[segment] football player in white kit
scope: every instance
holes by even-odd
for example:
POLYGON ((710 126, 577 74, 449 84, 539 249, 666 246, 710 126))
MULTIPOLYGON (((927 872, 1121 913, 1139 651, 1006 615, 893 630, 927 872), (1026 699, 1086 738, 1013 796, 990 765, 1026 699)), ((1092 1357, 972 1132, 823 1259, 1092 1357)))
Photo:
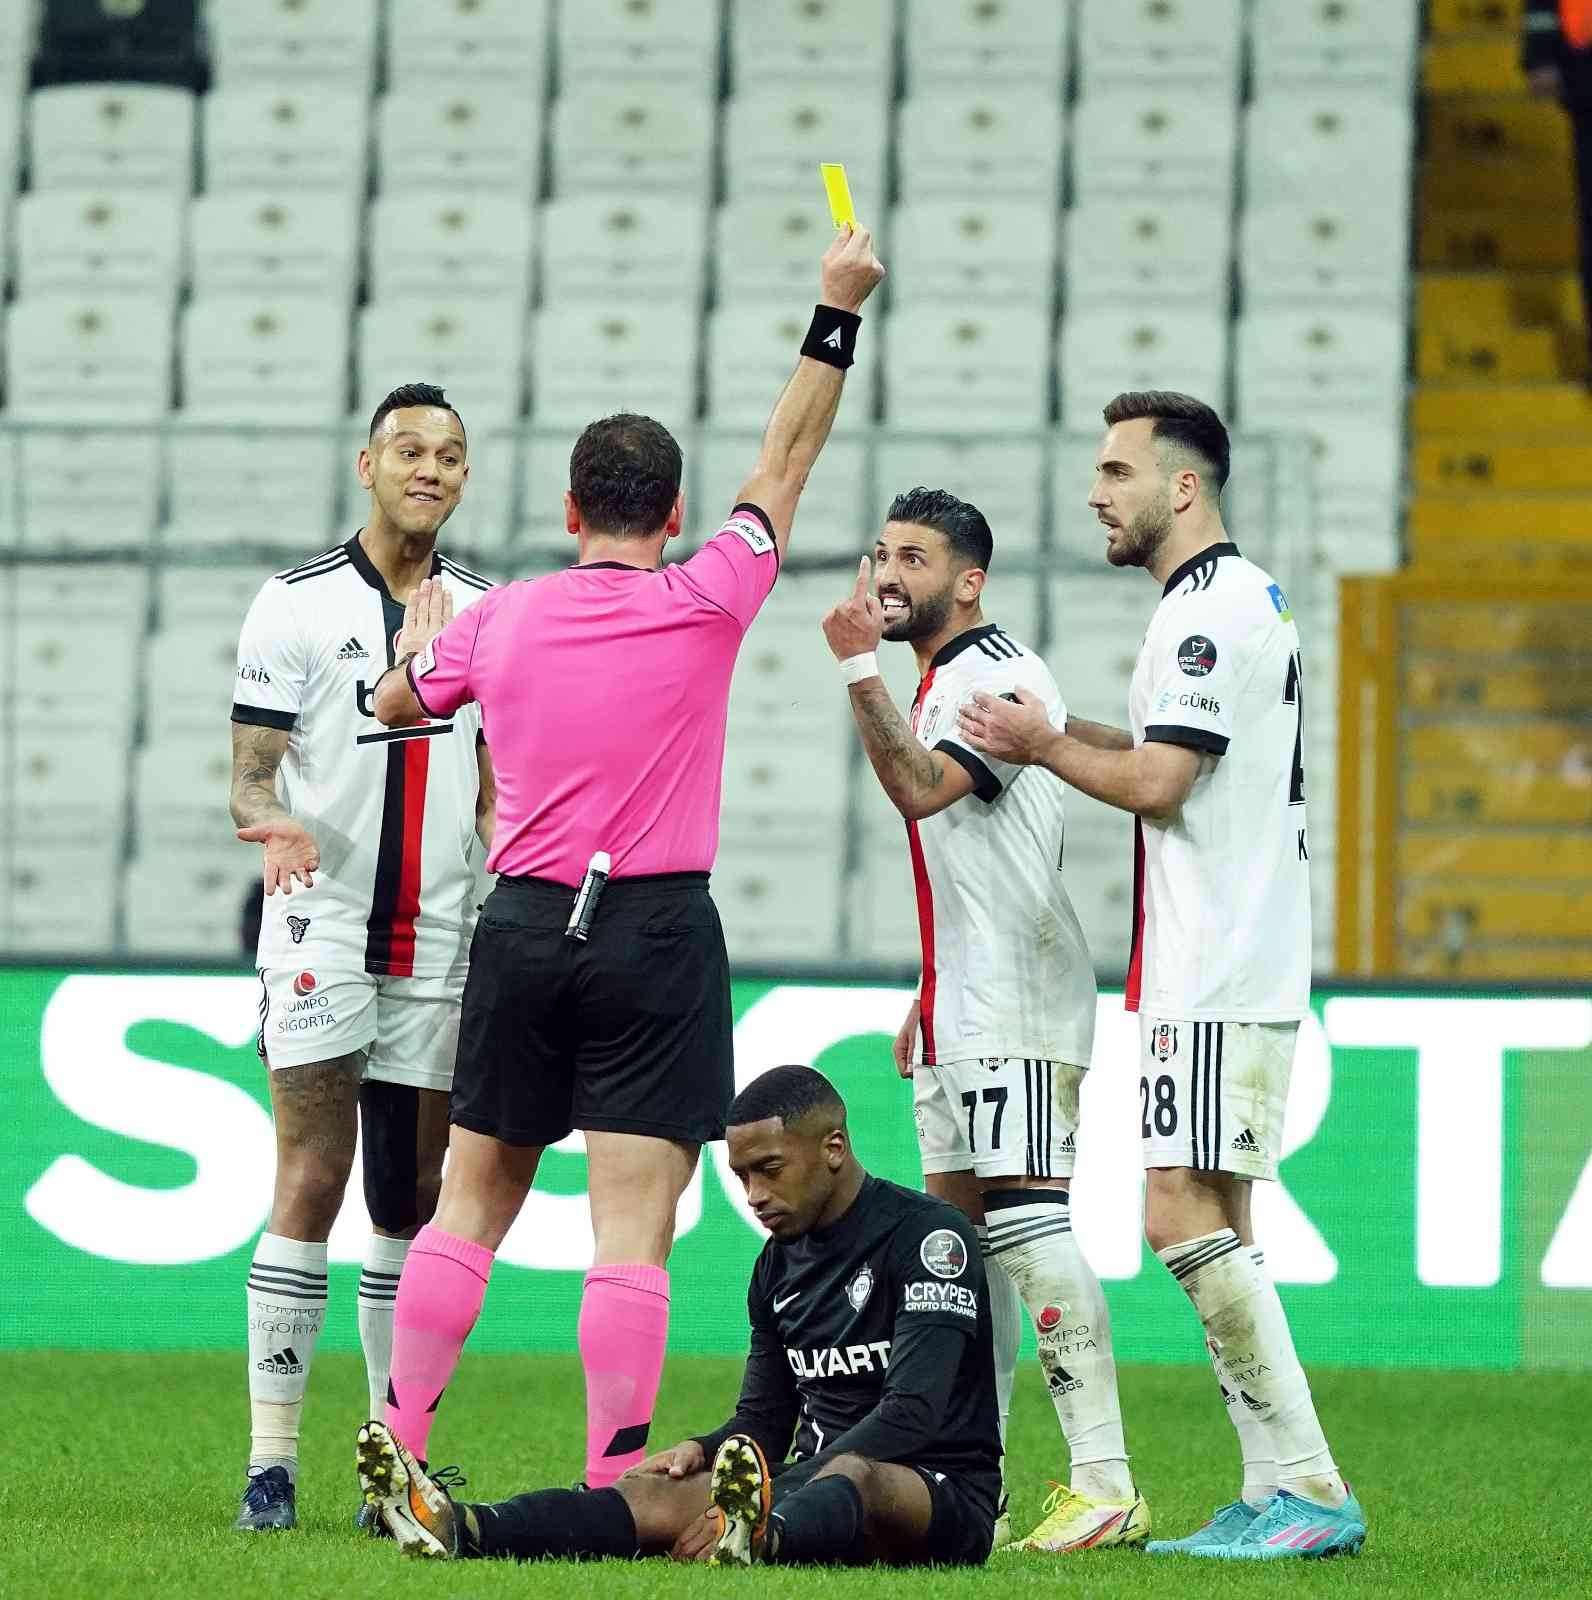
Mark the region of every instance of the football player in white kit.
POLYGON ((1227 431, 1211 407, 1182 394, 1125 393, 1105 408, 1106 432, 1089 503, 1106 528, 1110 563, 1145 568, 1163 589, 1138 657, 1130 693, 1130 731, 1070 721, 1058 732, 1039 697, 1020 691, 1015 705, 980 693, 960 722, 973 747, 1004 762, 1040 764, 1076 788, 1136 815, 1135 926, 1126 1005, 1141 1015, 1140 1092, 1148 1240, 1193 1303, 1243 1451, 1244 1491, 1187 1539, 1151 1543, 1150 1550, 1232 1559, 1312 1558, 1358 1551, 1366 1532, 1363 1512, 1333 1464, 1279 1298, 1251 1232, 1251 1184, 1276 1178, 1296 1035, 1309 1006, 1311 938, 1303 747, 1303 669, 1298 632, 1284 591, 1228 539, 1219 502, 1231 462, 1227 431))
POLYGON ((956 710, 980 689, 996 696, 1026 690, 1059 724, 1066 714, 1050 671, 1033 651, 985 619, 981 607, 993 542, 987 521, 975 507, 944 491, 919 487, 895 498, 875 548, 877 596, 869 592, 869 562, 864 559, 853 594, 823 621, 867 752, 881 785, 906 821, 923 940, 920 990, 895 1043, 897 1070, 911 1078, 926 1189, 959 1207, 979 1228, 991 1289, 1003 1442, 1021 1334, 1019 1296, 1035 1325, 1041 1362, 1071 1456, 1070 1484, 1050 1496, 1042 1522, 1013 1548, 1057 1552, 1144 1542, 1150 1517, 1128 1470, 1105 1297, 1072 1232, 1069 1207, 1082 1081, 1092 1050, 1097 988, 1085 939, 1062 882, 1063 787, 973 750, 959 733, 956 710), (897 709, 876 667, 880 639, 911 643, 922 676, 908 721, 897 709))
POLYGON ((265 896, 257 959, 261 979, 260 1048, 268 1073, 278 1161, 269 1223, 254 1252, 247 1288, 252 1447, 237 1528, 254 1532, 295 1526, 299 1415, 325 1310, 327 1246, 362 1130, 365 1199, 374 1227, 360 1280, 358 1314, 374 1416, 385 1405, 396 1289, 409 1241, 435 1207, 448 1131, 448 1098, 479 873, 492 829, 494 786, 477 710, 390 731, 374 720, 371 692, 411 629, 473 603, 491 584, 435 552, 437 533, 457 505, 468 475, 465 428, 439 388, 414 384, 392 392, 378 408, 356 470, 371 499, 365 526, 345 543, 266 581, 243 622, 231 720, 234 761, 231 808, 240 839, 262 845, 265 896))

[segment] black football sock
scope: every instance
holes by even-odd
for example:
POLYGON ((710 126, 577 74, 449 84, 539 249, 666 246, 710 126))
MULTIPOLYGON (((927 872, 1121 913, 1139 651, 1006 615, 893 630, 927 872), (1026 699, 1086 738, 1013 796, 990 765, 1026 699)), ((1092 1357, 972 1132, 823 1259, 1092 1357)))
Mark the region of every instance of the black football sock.
POLYGON ((457 1507, 465 1516, 465 1528, 461 1530, 460 1555, 518 1559, 604 1557, 634 1558, 639 1550, 634 1516, 623 1496, 615 1489, 585 1491, 552 1489, 523 1494, 505 1502, 457 1507))
POLYGON ((791 1495, 770 1518, 769 1536, 764 1548, 765 1558, 777 1562, 837 1563, 845 1561, 856 1553, 864 1522, 864 1507, 860 1492, 852 1479, 836 1473, 816 1479, 791 1495))

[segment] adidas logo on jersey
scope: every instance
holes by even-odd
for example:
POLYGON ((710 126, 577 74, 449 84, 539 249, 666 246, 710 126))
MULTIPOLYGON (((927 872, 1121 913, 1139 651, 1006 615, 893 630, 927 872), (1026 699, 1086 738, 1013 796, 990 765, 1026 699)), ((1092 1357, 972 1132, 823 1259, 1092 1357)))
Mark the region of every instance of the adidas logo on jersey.
POLYGON ((1230 1148, 1235 1151, 1246 1153, 1260 1153, 1260 1146, 1251 1129, 1247 1127, 1233 1139, 1230 1148))
POLYGON ((273 1352, 256 1365, 258 1370, 280 1376, 296 1375, 304 1372, 304 1367, 293 1348, 289 1347, 282 1351, 273 1352))
POLYGON ((351 636, 340 648, 336 654, 336 659, 340 661, 348 661, 366 659, 370 659, 370 652, 363 647, 356 637, 351 636))

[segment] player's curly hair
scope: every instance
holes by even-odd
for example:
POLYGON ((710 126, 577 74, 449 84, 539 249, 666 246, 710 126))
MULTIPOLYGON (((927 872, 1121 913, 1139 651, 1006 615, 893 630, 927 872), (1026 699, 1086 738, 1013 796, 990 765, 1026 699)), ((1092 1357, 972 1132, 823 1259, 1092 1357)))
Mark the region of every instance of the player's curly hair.
POLYGON ((460 423, 461 432, 464 428, 463 420, 456 408, 448 400, 442 388, 431 384, 415 383, 400 386, 392 391, 380 402, 371 419, 369 436, 373 438, 386 417, 395 410, 413 407, 433 407, 451 412, 460 423))
POLYGON ((1103 416, 1108 425, 1145 418, 1153 421, 1153 438, 1197 457, 1208 469, 1201 474, 1219 496, 1230 475, 1231 448, 1228 432, 1214 408, 1189 395, 1168 391, 1147 391, 1121 393, 1104 408, 1103 416))
POLYGON ((668 429, 650 417, 621 412, 589 424, 577 440, 570 458, 569 489, 587 530, 613 536, 643 538, 660 531, 680 491, 684 462, 679 445, 668 429))
POLYGON ((822 1110, 838 1126, 844 1126, 846 1115, 845 1103, 833 1084, 822 1074, 806 1065, 783 1065, 769 1070, 752 1080, 733 1101, 727 1117, 728 1126, 741 1125, 778 1117, 785 1125, 802 1122, 810 1113, 822 1110))
POLYGON ((945 535, 956 558, 967 565, 987 571, 992 558, 993 536, 987 520, 977 507, 942 489, 933 489, 920 485, 899 494, 892 501, 886 515, 886 522, 901 522, 934 529, 945 535))

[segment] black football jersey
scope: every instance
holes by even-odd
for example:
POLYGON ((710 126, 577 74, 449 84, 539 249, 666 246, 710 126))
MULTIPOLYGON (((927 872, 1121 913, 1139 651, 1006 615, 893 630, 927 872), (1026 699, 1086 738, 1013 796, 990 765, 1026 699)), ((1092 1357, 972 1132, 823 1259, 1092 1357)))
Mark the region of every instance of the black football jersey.
POLYGON ((936 1436, 889 1458, 907 1465, 953 1473, 993 1501, 998 1497, 1001 1452, 994 1381, 994 1356, 984 1267, 972 1224, 951 1205, 871 1176, 842 1220, 786 1245, 771 1237, 754 1266, 747 1298, 752 1340, 735 1424, 783 1449, 794 1433, 793 1460, 804 1460, 827 1450, 887 1403, 892 1372, 941 1386, 947 1401, 936 1436), (946 1371, 928 1373, 910 1356, 929 1331, 949 1328, 964 1336, 946 1371))

